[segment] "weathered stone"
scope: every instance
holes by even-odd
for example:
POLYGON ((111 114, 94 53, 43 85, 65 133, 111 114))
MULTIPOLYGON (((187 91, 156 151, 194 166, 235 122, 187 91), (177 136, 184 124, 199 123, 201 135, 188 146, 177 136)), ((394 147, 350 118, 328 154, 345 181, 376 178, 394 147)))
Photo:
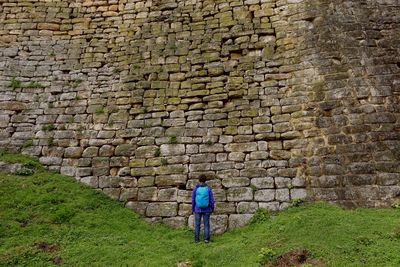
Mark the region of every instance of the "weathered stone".
POLYGON ((260 205, 256 202, 241 202, 237 204, 237 213, 242 214, 251 214, 255 213, 259 206, 260 205))
POLYGON ((158 201, 166 201, 164 202, 176 201, 177 199, 177 192, 178 192, 177 188, 167 188, 165 189, 160 189, 158 193, 158 201))
POLYGON ((122 145, 118 145, 115 149, 115 155, 118 156, 130 156, 134 154, 135 152, 135 146, 130 144, 120 144, 122 145))
POLYGON ((160 150, 161 156, 181 155, 185 154, 185 145, 181 144, 164 144, 160 146, 160 150))
POLYGON ((275 190, 273 189, 262 189, 264 190, 259 190, 255 191, 254 195, 254 199, 255 201, 266 202, 273 201, 275 198, 275 190))
POLYGON ((230 214, 235 213, 236 209, 234 203, 226 202, 217 202, 216 201, 215 206, 214 214, 230 214))
POLYGON ((138 200, 141 201, 157 201, 157 199, 158 191, 156 187, 144 187, 138 189, 138 200))
POLYGON ((138 198, 138 189, 136 188, 123 188, 122 187, 121 192, 119 199, 121 201, 136 201, 138 198))
POLYGON ((178 204, 173 202, 168 202, 164 203, 149 203, 149 204, 146 210, 146 216, 153 217, 157 216, 166 217, 172 217, 177 215, 178 204))
POLYGON ((248 178, 244 177, 233 177, 231 178, 226 178, 222 180, 222 184, 223 186, 228 188, 235 187, 244 187, 249 185, 250 184, 250 180, 248 178))
POLYGON ((231 214, 229 217, 229 229, 233 229, 244 226, 245 225, 249 222, 253 215, 251 214, 231 214))
POLYGON ((160 175, 156 177, 155 182, 157 186, 170 186, 185 185, 187 180, 187 175, 183 174, 173 174, 169 175, 160 175))
POLYGON ((64 157, 69 158, 80 158, 82 154, 83 150, 81 147, 69 147, 65 149, 64 153, 64 157))
POLYGON ((251 180, 251 184, 258 189, 270 188, 274 188, 274 178, 272 177, 266 177, 264 178, 252 178, 251 180))
POLYGON ((146 214, 146 210, 149 203, 147 202, 142 202, 130 201, 126 203, 125 206, 126 207, 133 210, 135 212, 141 215, 145 215, 146 214))
POLYGON ((96 157, 98 154, 99 148, 97 147, 88 147, 83 151, 82 156, 83 157, 96 157))
POLYGON ((249 201, 253 200, 253 191, 251 188, 243 187, 239 187, 235 188, 229 188, 227 192, 227 200, 230 201, 249 201))

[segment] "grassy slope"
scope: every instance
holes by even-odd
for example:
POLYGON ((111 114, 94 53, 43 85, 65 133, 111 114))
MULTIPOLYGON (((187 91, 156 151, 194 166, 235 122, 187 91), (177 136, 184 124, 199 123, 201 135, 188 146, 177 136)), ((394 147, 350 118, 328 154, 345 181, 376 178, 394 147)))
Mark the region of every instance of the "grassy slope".
MULTIPOLYGON (((179 261, 189 260, 196 266, 258 266, 258 254, 263 247, 271 248, 279 254, 297 247, 304 247, 310 250, 316 258, 323 258, 327 266, 400 266, 400 210, 390 209, 368 209, 344 210, 334 206, 322 203, 289 208, 270 220, 261 224, 252 225, 215 237, 209 245, 192 243, 192 232, 185 230, 173 230, 161 225, 149 225, 122 205, 66 177, 41 170, 32 176, 25 177, 7 174, 0 174, 0 265, 39 266, 52 265, 51 259, 56 256, 61 257, 62 263, 68 266, 175 266, 179 261), (59 245, 59 250, 50 253, 41 251, 34 245, 40 242, 59 245)), ((22 157, 17 160, 27 161, 22 157)))

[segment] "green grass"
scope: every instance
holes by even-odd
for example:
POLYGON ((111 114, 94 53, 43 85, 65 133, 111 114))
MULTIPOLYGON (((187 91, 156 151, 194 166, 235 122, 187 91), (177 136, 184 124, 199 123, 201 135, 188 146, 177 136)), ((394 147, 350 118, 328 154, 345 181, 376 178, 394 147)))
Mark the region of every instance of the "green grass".
MULTIPOLYGON (((259 266, 259 254, 267 252, 276 255, 301 247, 310 250, 314 258, 320 258, 324 266, 400 266, 400 209, 364 209, 346 210, 324 203, 306 204, 290 208, 270 218, 263 215, 261 222, 251 224, 243 228, 228 232, 220 236, 213 236, 210 244, 194 244, 192 232, 186 229, 174 230, 162 225, 148 225, 138 216, 118 203, 70 178, 38 168, 35 174, 30 176, 22 176, 0 173, 0 266, 53 266, 52 259, 61 259, 61 264, 67 266, 177 266, 178 262, 189 260, 195 266, 259 266), (57 248, 47 253, 39 249, 37 244, 44 242, 57 248)), ((37 164, 35 160, 24 156, 0 153, 0 160, 37 164)))

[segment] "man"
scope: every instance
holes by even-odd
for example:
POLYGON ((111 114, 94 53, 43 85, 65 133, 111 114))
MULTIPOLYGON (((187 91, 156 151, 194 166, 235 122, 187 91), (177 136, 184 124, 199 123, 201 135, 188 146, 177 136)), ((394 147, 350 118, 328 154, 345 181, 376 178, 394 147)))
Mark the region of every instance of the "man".
POLYGON ((203 218, 204 228, 204 240, 207 244, 210 240, 210 225, 209 221, 210 219, 210 215, 214 210, 214 201, 212 189, 205 183, 207 179, 205 175, 201 175, 199 178, 199 182, 193 190, 192 195, 192 212, 194 212, 195 218, 195 242, 200 242, 200 230, 201 218, 203 218))

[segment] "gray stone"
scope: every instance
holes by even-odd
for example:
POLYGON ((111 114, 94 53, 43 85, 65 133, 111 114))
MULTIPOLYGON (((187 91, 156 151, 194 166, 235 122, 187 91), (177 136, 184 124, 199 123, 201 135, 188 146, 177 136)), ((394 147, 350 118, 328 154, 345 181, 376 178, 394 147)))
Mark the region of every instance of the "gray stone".
POLYGON ((250 180, 248 178, 244 177, 234 177, 232 178, 226 178, 222 180, 222 184, 223 186, 228 188, 235 187, 244 187, 249 185, 250 184, 250 180))
POLYGON ((83 151, 82 156, 83 157, 96 157, 98 154, 99 148, 97 147, 88 147, 83 151))
POLYGON ((260 205, 256 202, 241 202, 237 204, 237 213, 242 214, 251 214, 255 213, 259 206, 260 205))
POLYGON ((251 180, 251 184, 258 189, 273 188, 274 188, 274 178, 272 177, 265 177, 263 178, 252 178, 251 180))
POLYGON ((127 201, 136 201, 138 198, 138 189, 136 188, 123 188, 121 189, 121 193, 119 199, 119 200, 124 202, 127 201))
POLYGON ((289 189, 285 189, 287 188, 283 189, 277 189, 275 195, 275 199, 278 201, 284 202, 288 202, 290 198, 289 191, 289 189))
POLYGON ((178 191, 177 188, 168 188, 164 189, 160 189, 158 193, 158 201, 164 201, 166 202, 177 201, 177 195, 178 191))
POLYGON ((290 195, 291 199, 306 199, 307 197, 307 193, 306 189, 299 189, 295 188, 290 190, 290 195))
POLYGON ((156 187, 142 187, 144 188, 139 188, 138 193, 138 200, 141 201, 157 201, 158 191, 156 187))
POLYGON ((164 217, 173 217, 177 215, 178 205, 177 203, 173 202, 166 202, 164 203, 149 203, 149 204, 146 210, 146 216, 153 217, 157 216, 164 217))
POLYGON ((147 207, 149 203, 147 202, 142 202, 130 201, 126 203, 125 206, 126 207, 133 210, 135 212, 141 215, 145 215, 147 207))
POLYGON ((249 201, 253 200, 253 191, 251 188, 243 187, 240 187, 236 188, 229 188, 227 192, 227 200, 230 201, 249 201))
POLYGON ((185 154, 185 145, 183 144, 164 144, 160 146, 160 150, 161 156, 181 155, 185 154))
POLYGON ((255 201, 266 202, 273 201, 275 198, 275 190, 273 189, 265 189, 261 190, 257 190, 254 195, 254 199, 255 201))
POLYGON ((231 214, 229 217, 229 229, 233 229, 244 226, 245 225, 249 222, 253 215, 251 214, 231 214))

